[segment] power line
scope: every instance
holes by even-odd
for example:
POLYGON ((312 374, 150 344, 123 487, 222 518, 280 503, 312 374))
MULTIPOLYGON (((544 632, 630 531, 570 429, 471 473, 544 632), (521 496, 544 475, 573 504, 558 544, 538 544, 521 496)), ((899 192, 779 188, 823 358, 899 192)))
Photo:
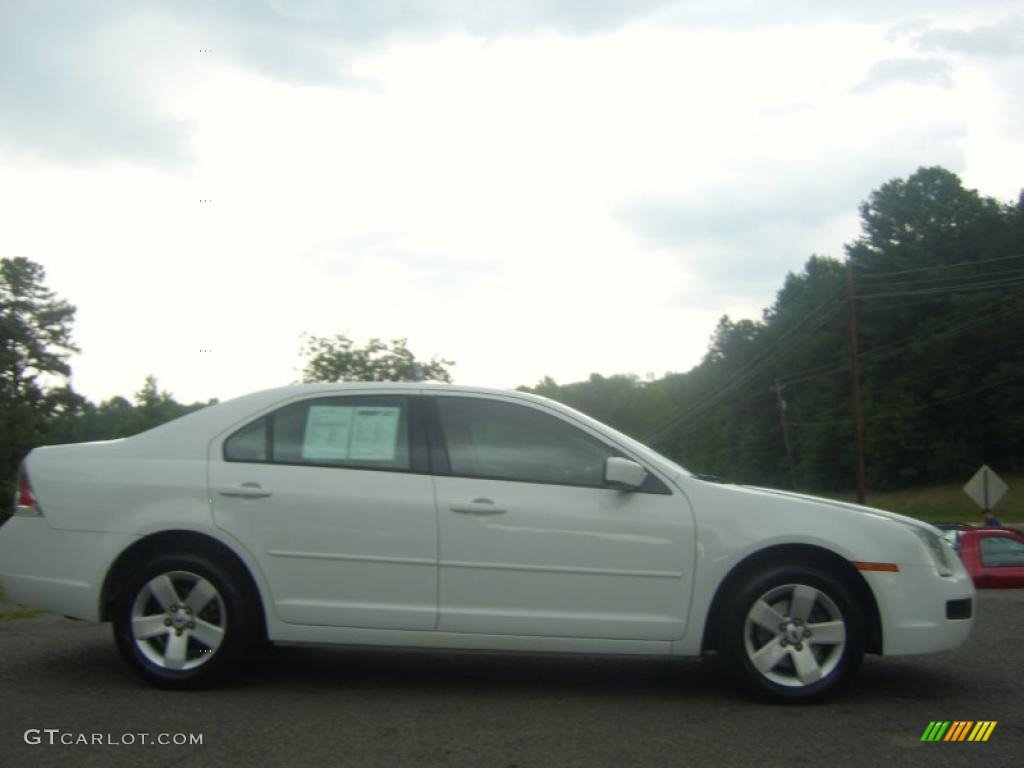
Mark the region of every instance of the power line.
MULTIPOLYGON (((1024 291, 998 300, 965 321, 955 317, 949 322, 933 328, 928 336, 923 338, 919 337, 910 341, 902 340, 871 348, 861 353, 861 360, 871 360, 937 342, 961 330, 990 321, 991 315, 1006 304, 1024 296, 1024 291)), ((849 370, 851 363, 846 362, 839 364, 826 364, 805 369, 780 378, 784 383, 791 384, 838 374, 849 370)))
POLYGON ((863 281, 859 284, 874 290, 885 288, 901 289, 910 288, 942 287, 942 285, 955 285, 966 280, 974 281, 1012 279, 1024 275, 1024 264, 1023 266, 1004 269, 977 271, 967 275, 946 275, 934 277, 916 277, 909 279, 899 279, 879 281, 870 284, 863 281))
POLYGON ((1008 303, 1024 296, 1024 292, 1004 298, 990 305, 965 321, 960 318, 953 318, 946 324, 942 324, 932 329, 928 336, 915 338, 911 340, 902 340, 869 349, 861 357, 873 357, 893 351, 901 351, 933 343, 972 326, 984 323, 990 320, 991 315, 1008 303))
MULTIPOLYGON (((952 402, 981 392, 993 389, 1024 379, 1024 373, 1019 373, 998 381, 983 385, 952 396, 932 401, 918 406, 901 408, 900 413, 915 413, 952 402)), ((840 420, 796 422, 788 422, 789 427, 807 427, 852 424, 853 419, 842 419, 840 420)), ((891 422, 891 417, 884 415, 874 415, 867 418, 871 421, 878 421, 884 419, 891 422)))
MULTIPOLYGON (((850 367, 850 362, 849 361, 836 365, 825 365, 814 368, 806 369, 794 375, 781 378, 787 384, 798 384, 808 381, 821 378, 825 378, 849 371, 850 367)), ((865 354, 861 354, 862 360, 865 354)))
POLYGON ((774 342, 768 349, 733 373, 727 384, 683 411, 664 425, 644 436, 640 441, 646 443, 659 440, 673 429, 684 422, 694 414, 716 403, 738 387, 749 382, 760 372, 759 367, 776 353, 781 345, 811 320, 820 315, 817 319, 821 321, 828 318, 830 312, 825 312, 822 316, 822 311, 829 307, 834 311, 836 306, 833 301, 842 291, 837 291, 802 318, 778 338, 774 342))
POLYGON ((1018 277, 970 283, 963 283, 959 285, 936 287, 926 287, 905 291, 887 291, 871 294, 859 294, 854 297, 858 300, 923 295, 943 293, 954 294, 982 290, 993 290, 1004 287, 1016 287, 1024 285, 1024 273, 1018 277))
MULTIPOLYGON (((860 354, 861 359, 871 359, 887 353, 892 353, 935 342, 953 333, 987 321, 989 316, 1004 305, 1021 297, 1024 293, 1015 293, 992 303, 978 314, 962 323, 957 318, 948 325, 933 329, 927 338, 917 338, 909 342, 902 341, 868 349, 860 354)), ((832 375, 849 370, 850 362, 838 365, 828 364, 807 369, 789 375, 778 377, 785 383, 796 383, 821 376, 832 375)), ((918 303, 927 303, 936 299, 930 299, 918 303)))
MULTIPOLYGON (((668 422, 645 436, 641 442, 653 442, 661 439, 674 429, 690 420, 699 412, 711 408, 738 387, 748 383, 761 372, 759 366, 776 353, 779 347, 839 296, 837 291, 829 300, 819 305, 777 339, 771 348, 737 371, 725 386, 687 408, 668 422)), ((956 332, 987 321, 990 315, 1005 304, 1021 297, 1024 293, 1017 293, 994 302, 979 314, 965 321, 958 318, 948 325, 932 331, 927 338, 896 342, 866 350, 859 358, 872 360, 936 342, 956 332)), ((850 362, 835 365, 817 366, 792 375, 779 377, 784 384, 795 384, 818 378, 836 375, 849 371, 850 362)), ((681 436, 699 431, 704 425, 698 424, 677 434, 681 436)), ((802 426, 806 423, 789 422, 794 426, 802 426)), ((824 323, 819 322, 815 328, 824 323)))
MULTIPOLYGON (((1019 373, 1003 380, 978 387, 941 400, 933 401, 924 405, 902 409, 902 413, 908 413, 917 412, 958 400, 980 392, 1000 387, 1018 380, 1024 379, 1024 373, 1019 373)), ((875 420, 881 418, 880 416, 874 416, 875 420)))
MULTIPOLYGON (((817 321, 813 328, 819 328, 832 313, 823 311, 831 305, 835 310, 834 301, 842 291, 838 290, 773 341, 769 348, 731 374, 726 384, 686 408, 667 422, 643 437, 642 442, 656 442, 699 414, 706 411, 760 374, 765 366, 777 353, 782 345, 813 320, 817 321)), ((1019 270, 1007 269, 972 275, 968 280, 954 276, 898 281, 891 287, 898 290, 879 290, 884 287, 877 284, 866 286, 868 291, 874 290, 879 292, 861 294, 853 298, 862 300, 907 297, 922 297, 908 306, 929 303, 967 292, 1024 286, 1024 276, 1019 270)), ((1011 256, 962 262, 922 268, 884 272, 872 272, 859 276, 857 280, 883 280, 893 276, 916 274, 1024 259, 1024 253, 1011 256)), ((928 339, 894 343, 867 351, 862 357, 874 358, 936 341, 941 337, 983 321, 985 317, 976 316, 965 323, 958 323, 931 334, 928 339)), ((785 383, 796 383, 849 371, 850 363, 837 366, 819 366, 780 379, 785 383)), ((1007 301, 1019 298, 1016 294, 993 304, 985 310, 986 315, 1007 301)), ((676 433, 684 435, 701 429, 702 424, 676 433)), ((813 422, 801 422, 792 426, 810 426, 813 422)))
POLYGON ((966 261, 949 264, 943 264, 926 267, 892 271, 873 271, 855 263, 856 268, 863 270, 866 274, 858 275, 857 281, 881 279, 897 275, 910 274, 925 272, 930 272, 942 269, 953 269, 983 264, 1007 261, 1015 259, 1024 259, 1024 254, 1017 254, 1008 256, 966 261))
MULTIPOLYGON (((810 373, 806 376, 784 379, 787 384, 793 385, 820 378, 825 378, 849 371, 848 363, 830 370, 825 370, 819 373, 810 373)), ((1001 347, 997 352, 980 358, 976 357, 969 360, 968 365, 972 367, 1003 357, 1008 352, 1012 352, 1024 348, 1024 339, 1018 343, 1001 347)), ((896 348, 880 350, 883 354, 862 354, 862 359, 889 356, 913 348, 918 344, 907 344, 896 348)), ((967 366, 958 362, 951 365, 936 369, 929 369, 928 374, 932 377, 967 366)), ((935 340, 921 342, 922 347, 935 340)))
MULTIPOLYGON (((745 443, 744 447, 748 452, 777 451, 777 445, 775 437, 767 432, 759 431, 751 441, 745 443)), ((691 452, 697 456, 690 458, 703 458, 705 462, 714 464, 723 458, 728 457, 735 458, 740 451, 733 445, 727 445, 717 449, 713 453, 700 455, 697 451, 691 452)))
POLYGON ((846 419, 822 421, 788 422, 790 427, 813 427, 839 425, 850 425, 854 422, 852 418, 848 418, 846 419))
MULTIPOLYGON (((888 355, 913 347, 926 346, 946 338, 955 333, 984 321, 1004 304, 1019 297, 1015 295, 1002 300, 987 308, 981 316, 976 316, 965 322, 955 322, 938 331, 934 331, 925 339, 915 339, 909 342, 890 344, 872 351, 870 356, 877 357, 881 353, 888 355)), ((966 391, 950 397, 926 403, 918 407, 901 409, 905 413, 914 413, 948 403, 1024 378, 1024 373, 966 391)), ((854 394, 854 418, 798 422, 789 422, 789 426, 800 428, 806 427, 849 426, 857 426, 859 417, 856 407, 858 403, 856 394, 854 394)), ((850 364, 839 367, 831 367, 824 369, 828 374, 849 370, 850 364)), ((982 285, 999 282, 1000 281, 976 281, 968 287, 972 289, 982 285)), ((816 370, 817 376, 803 376, 802 381, 825 374, 820 365, 816 370)), ((971 362, 975 365, 989 360, 994 357, 990 355, 981 361, 975 360, 971 362)), ((861 477, 859 468, 858 475, 858 493, 861 493, 861 477)), ((868 421, 877 422, 881 416, 871 416, 868 421)), ((1003 281, 1003 284, 1011 284, 1019 281, 1003 281)), ((791 377, 787 380, 792 383, 797 377, 791 377)), ((950 285, 941 290, 949 292, 950 285)), ((856 364, 858 359, 854 358, 851 364, 856 364)), ((853 317, 851 304, 851 323, 853 317)), ((1005 349, 999 353, 1005 354, 1005 349)))
POLYGON ((872 309, 879 312, 916 307, 920 307, 939 302, 948 302, 950 297, 947 295, 930 294, 913 301, 909 301, 890 304, 876 303, 872 303, 872 309))

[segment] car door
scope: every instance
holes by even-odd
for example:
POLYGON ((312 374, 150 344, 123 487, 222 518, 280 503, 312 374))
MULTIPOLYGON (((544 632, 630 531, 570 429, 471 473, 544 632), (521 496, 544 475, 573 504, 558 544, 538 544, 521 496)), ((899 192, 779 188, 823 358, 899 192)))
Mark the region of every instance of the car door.
POLYGON ((684 634, 694 553, 693 519, 686 499, 651 472, 643 489, 628 492, 604 485, 605 459, 627 454, 592 431, 553 410, 514 399, 468 395, 432 397, 432 447, 440 537, 440 630, 451 632, 592 638, 668 640, 684 634))
POLYGON ((417 398, 405 393, 353 394, 302 399, 259 416, 210 446, 209 473, 215 522, 249 549, 265 575, 276 614, 286 623, 350 627, 434 630, 437 617, 437 536, 436 513, 417 398))
POLYGON ((1008 588, 1024 586, 1024 540, 1009 532, 983 532, 987 534, 979 537, 978 543, 980 559, 980 567, 975 578, 977 586, 992 588, 1008 588))

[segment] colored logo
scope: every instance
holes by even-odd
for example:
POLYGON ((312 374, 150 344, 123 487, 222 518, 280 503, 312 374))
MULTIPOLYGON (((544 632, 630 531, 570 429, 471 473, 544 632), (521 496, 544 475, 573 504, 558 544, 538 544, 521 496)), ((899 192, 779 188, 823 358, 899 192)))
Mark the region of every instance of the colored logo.
POLYGON ((920 741, 954 741, 958 742, 967 741, 974 741, 978 742, 987 741, 995 728, 997 721, 931 721, 926 728, 920 741))

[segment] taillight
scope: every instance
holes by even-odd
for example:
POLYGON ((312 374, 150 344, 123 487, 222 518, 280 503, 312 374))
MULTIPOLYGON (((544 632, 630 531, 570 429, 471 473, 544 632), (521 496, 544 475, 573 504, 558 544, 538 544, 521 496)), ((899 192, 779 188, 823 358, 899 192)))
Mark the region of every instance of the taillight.
POLYGON ((19 472, 15 496, 15 507, 14 514, 18 516, 41 516, 42 514, 33 492, 27 472, 23 466, 19 472))
POLYGON ((27 473, 20 473, 17 491, 17 499, 16 506, 21 507, 34 507, 36 503, 32 491, 27 473))

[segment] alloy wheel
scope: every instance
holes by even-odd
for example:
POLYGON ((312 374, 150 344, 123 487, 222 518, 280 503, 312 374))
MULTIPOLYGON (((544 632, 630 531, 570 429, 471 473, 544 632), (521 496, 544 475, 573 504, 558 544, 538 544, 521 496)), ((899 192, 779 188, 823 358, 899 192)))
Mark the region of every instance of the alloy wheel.
POLYGON ((137 649, 151 663, 162 669, 180 671, 196 669, 212 659, 224 640, 227 627, 227 614, 223 598, 217 589, 209 580, 189 571, 174 570, 159 574, 146 582, 138 592, 133 602, 131 612, 131 632, 137 649))
POLYGON ((752 605, 747 614, 743 631, 746 654, 753 667, 766 679, 776 684, 793 688, 809 686, 829 676, 840 663, 847 643, 846 621, 836 603, 823 591, 805 584, 785 584, 773 588, 761 595, 752 605))

